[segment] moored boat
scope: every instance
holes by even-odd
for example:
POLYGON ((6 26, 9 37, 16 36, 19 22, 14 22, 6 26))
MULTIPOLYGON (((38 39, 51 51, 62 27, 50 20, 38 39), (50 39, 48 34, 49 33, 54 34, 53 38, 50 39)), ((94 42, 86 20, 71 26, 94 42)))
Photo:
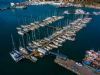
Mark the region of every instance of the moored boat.
POLYGON ((97 51, 97 52, 92 49, 93 50, 90 50, 86 51, 86 54, 84 60, 83 58, 83 63, 85 66, 89 66, 87 67, 89 68, 96 72, 100 74, 100 51, 97 51))

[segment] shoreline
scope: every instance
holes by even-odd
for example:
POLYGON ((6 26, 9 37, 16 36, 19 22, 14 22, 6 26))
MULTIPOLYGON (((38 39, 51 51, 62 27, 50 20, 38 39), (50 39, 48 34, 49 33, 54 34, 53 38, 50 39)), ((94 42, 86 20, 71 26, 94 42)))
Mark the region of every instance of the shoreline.
POLYGON ((99 9, 100 11, 100 6, 90 5, 85 5, 85 7, 96 9, 99 9))

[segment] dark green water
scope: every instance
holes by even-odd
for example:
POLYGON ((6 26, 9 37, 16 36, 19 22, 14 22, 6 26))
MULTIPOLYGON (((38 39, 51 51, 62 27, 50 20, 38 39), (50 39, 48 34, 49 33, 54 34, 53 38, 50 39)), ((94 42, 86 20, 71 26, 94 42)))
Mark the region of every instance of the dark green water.
MULTIPOLYGON (((5 75, 3 74, 10 75, 45 75, 75 75, 75 74, 61 67, 53 62, 54 61, 54 57, 50 56, 47 56, 42 59, 41 59, 36 63, 32 63, 31 61, 27 60, 23 60, 17 63, 14 62, 10 56, 9 53, 11 51, 12 47, 11 39, 10 35, 13 34, 16 45, 18 48, 18 37, 19 37, 16 31, 16 27, 20 26, 22 24, 27 24, 34 21, 35 20, 41 20, 49 16, 56 15, 62 15, 63 11, 68 9, 69 10, 73 11, 74 9, 75 8, 58 9, 52 6, 48 5, 43 5, 45 6, 31 6, 29 7, 25 10, 18 9, 14 10, 8 10, 0 12, 0 75, 5 75)), ((81 31, 77 33, 76 39, 77 40, 73 42, 69 41, 66 41, 61 48, 60 46, 59 49, 62 53, 63 53, 67 55, 68 57, 80 62, 83 58, 86 50, 91 49, 96 49, 96 50, 100 49, 100 16, 90 16, 94 19, 87 25, 87 27, 82 29, 81 31)), ((66 15, 64 19, 55 23, 51 24, 51 25, 55 26, 60 23, 63 25, 64 25, 66 20, 70 20, 71 21, 80 16, 70 15, 66 15)), ((37 32, 37 38, 43 38, 44 36, 48 36, 46 33, 46 29, 48 28, 40 28, 40 33, 38 34, 37 32)), ((8 3, 13 0, 7 0, 0 0, 0 7, 3 7, 8 5, 10 4, 8 3)), ((100 11, 98 10, 90 9, 86 9, 82 8, 85 10, 90 12, 95 11, 100 11)), ((53 30, 49 29, 51 35, 52 32, 52 31, 53 30)), ((17 1, 19 0, 14 0, 12 1, 17 1)), ((58 49, 53 49, 56 50, 58 49)))

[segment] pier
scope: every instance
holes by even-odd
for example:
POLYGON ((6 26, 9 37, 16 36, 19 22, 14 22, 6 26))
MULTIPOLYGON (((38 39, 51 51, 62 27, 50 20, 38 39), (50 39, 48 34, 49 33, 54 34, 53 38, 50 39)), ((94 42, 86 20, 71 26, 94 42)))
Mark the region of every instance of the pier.
POLYGON ((51 16, 53 17, 49 17, 39 22, 31 23, 28 25, 21 25, 21 27, 17 27, 18 33, 20 35, 24 35, 24 34, 29 32, 30 31, 35 31, 33 30, 40 28, 38 27, 42 27, 47 26, 47 25, 56 21, 64 18, 64 16, 51 16))
POLYGON ((55 64, 56 63, 61 66, 77 74, 78 75, 100 75, 96 73, 91 70, 85 66, 80 63, 77 62, 73 60, 67 58, 66 60, 65 60, 61 58, 57 57, 55 60, 55 64))

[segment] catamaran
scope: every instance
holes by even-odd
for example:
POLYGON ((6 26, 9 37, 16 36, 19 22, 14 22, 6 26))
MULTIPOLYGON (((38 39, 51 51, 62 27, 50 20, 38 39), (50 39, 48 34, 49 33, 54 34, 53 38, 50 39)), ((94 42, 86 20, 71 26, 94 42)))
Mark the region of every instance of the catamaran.
POLYGON ((16 62, 20 61, 23 57, 21 53, 15 48, 15 45, 14 40, 12 34, 11 37, 12 41, 13 49, 10 53, 11 56, 15 62, 16 62))

